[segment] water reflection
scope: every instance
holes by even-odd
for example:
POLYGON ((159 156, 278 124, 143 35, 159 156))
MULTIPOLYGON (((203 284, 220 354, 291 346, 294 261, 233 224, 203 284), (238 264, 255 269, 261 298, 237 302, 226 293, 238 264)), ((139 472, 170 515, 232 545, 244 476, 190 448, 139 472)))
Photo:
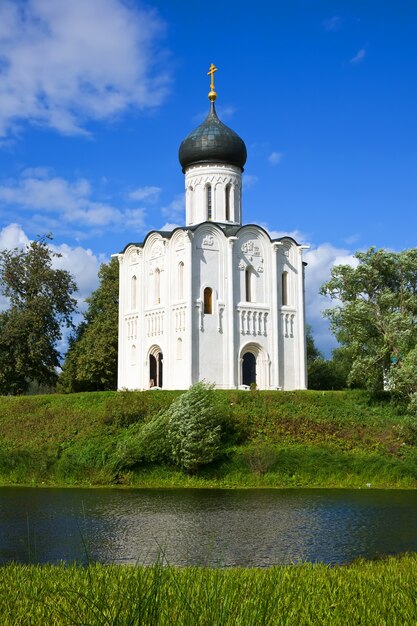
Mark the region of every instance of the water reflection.
POLYGON ((175 565, 244 566, 264 566, 304 561, 320 561, 328 563, 342 563, 360 556, 372 558, 380 554, 393 554, 408 550, 417 550, 417 493, 412 491, 288 490, 180 490, 62 489, 0 488, 0 562, 16 561, 23 562, 96 561, 108 563, 152 563, 161 552, 166 560, 175 565))

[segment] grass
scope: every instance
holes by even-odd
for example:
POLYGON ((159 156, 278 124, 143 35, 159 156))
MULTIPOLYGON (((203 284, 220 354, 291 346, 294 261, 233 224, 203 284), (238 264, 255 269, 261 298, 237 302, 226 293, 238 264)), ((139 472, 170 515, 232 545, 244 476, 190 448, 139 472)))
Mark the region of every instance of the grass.
POLYGON ((24 566, 13 564, 0 568, 0 612, 3 626, 68 626, 72 625, 105 626, 159 626, 175 624, 179 626, 268 625, 302 626, 307 625, 340 626, 365 624, 369 626, 417 624, 417 555, 405 555, 401 557, 368 562, 359 561, 346 566, 331 567, 321 564, 308 564, 257 569, 234 568, 226 570, 199 568, 174 568, 156 563, 152 568, 93 565, 83 568, 75 566, 24 566))
POLYGON ((264 392, 216 391, 217 398, 224 425, 224 435, 221 458, 192 476, 167 463, 131 459, 131 454, 138 454, 137 437, 144 423, 150 422, 176 398, 180 392, 150 391, 146 392, 103 392, 23 397, 0 397, 0 485, 96 485, 222 487, 290 487, 295 486, 334 487, 390 487, 417 488, 417 429, 407 416, 400 415, 388 399, 373 403, 362 391, 330 392, 264 392))

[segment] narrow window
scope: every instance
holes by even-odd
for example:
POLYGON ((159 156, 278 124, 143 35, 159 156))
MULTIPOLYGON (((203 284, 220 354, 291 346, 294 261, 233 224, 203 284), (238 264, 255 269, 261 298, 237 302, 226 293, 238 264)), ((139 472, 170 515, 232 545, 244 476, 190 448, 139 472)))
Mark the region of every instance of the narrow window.
POLYGON ((184 263, 181 261, 178 266, 178 298, 179 300, 183 300, 184 296, 184 263))
POLYGON ((226 221, 230 221, 230 202, 231 186, 232 185, 228 184, 225 189, 225 217, 226 221))
POLYGON ((212 314, 212 289, 208 287, 204 289, 204 314, 212 314))
POLYGON ((183 358, 183 343, 181 338, 178 338, 177 341, 177 359, 180 360, 183 358))
POLYGON ((155 270, 154 281, 154 286, 155 292, 154 290, 155 295, 154 302, 156 304, 160 304, 160 271, 158 268, 155 270))
POLYGON ((281 287, 282 287, 281 293, 281 297, 282 305, 285 306, 288 304, 288 273, 289 272, 285 271, 282 274, 282 283, 281 287))
POLYGON ((209 183, 206 187, 206 191, 207 209, 207 219, 210 220, 212 219, 212 188, 210 184, 209 183))
POLYGON ((252 291, 251 287, 252 271, 250 267, 247 267, 245 271, 245 298, 246 302, 252 302, 252 295, 251 291, 252 291))
POLYGON ((193 222, 194 220, 194 214, 193 216, 194 210, 194 190, 192 186, 189 189, 189 203, 190 221, 193 222))
POLYGON ((137 346, 133 345, 131 347, 131 365, 135 365, 136 363, 136 347, 137 346))
POLYGON ((131 307, 133 310, 136 309, 137 303, 137 278, 134 274, 131 279, 131 307))

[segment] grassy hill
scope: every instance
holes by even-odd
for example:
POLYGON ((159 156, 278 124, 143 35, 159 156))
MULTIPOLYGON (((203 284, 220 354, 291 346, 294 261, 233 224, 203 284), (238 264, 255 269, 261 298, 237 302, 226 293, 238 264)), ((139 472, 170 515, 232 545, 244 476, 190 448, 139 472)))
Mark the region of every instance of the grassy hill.
POLYGON ((127 462, 129 446, 145 424, 151 421, 177 397, 180 392, 160 391, 141 392, 108 392, 16 397, 0 397, 0 484, 69 485, 203 486, 266 486, 417 487, 417 429, 410 418, 399 415, 389 400, 372 403, 362 391, 324 392, 305 391, 301 392, 217 391, 218 405, 223 417, 223 444, 221 457, 214 463, 189 476, 173 465, 152 463, 149 459, 127 462))

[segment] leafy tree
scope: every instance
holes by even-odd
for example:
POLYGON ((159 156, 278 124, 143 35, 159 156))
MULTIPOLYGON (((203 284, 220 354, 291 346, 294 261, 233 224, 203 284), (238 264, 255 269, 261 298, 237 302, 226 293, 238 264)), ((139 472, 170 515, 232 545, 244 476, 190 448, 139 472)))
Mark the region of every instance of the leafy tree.
POLYGON ((315 344, 311 326, 306 324, 306 342, 307 362, 307 366, 314 362, 317 358, 323 358, 322 354, 315 344))
POLYGON ((417 416, 417 346, 411 350, 400 360, 392 365, 386 379, 387 385, 395 399, 399 400, 401 404, 405 405, 408 412, 412 415, 417 416))
POLYGON ((221 440, 221 429, 218 409, 214 391, 212 386, 199 382, 194 385, 173 402, 167 411, 168 419, 168 437, 171 447, 173 460, 184 469, 193 472, 200 466, 209 463, 215 459, 219 452, 221 440))
POLYGON ((76 290, 76 283, 67 271, 53 268, 53 260, 61 255, 52 251, 48 245, 49 235, 28 244, 24 249, 4 250, 0 252, 0 292, 9 299, 10 308, 0 314, 0 394, 17 394, 25 392, 33 380, 42 385, 50 386, 55 384, 57 377, 56 371, 60 362, 60 356, 56 346, 62 336, 62 326, 72 327, 72 315, 76 308, 76 301, 71 296, 76 290))
POLYGON ((349 382, 363 384, 369 389, 375 392, 383 390, 384 380, 393 363, 399 364, 403 359, 417 344, 417 248, 397 253, 371 248, 365 252, 358 252, 354 255, 358 261, 357 268, 346 265, 333 266, 331 279, 322 286, 321 293, 329 296, 339 304, 325 311, 337 339, 341 345, 347 347, 352 359, 352 366, 349 376, 349 382))
POLYGON ((100 285, 87 300, 88 308, 84 315, 84 321, 80 324, 71 340, 70 345, 59 381, 59 389, 65 392, 117 389, 118 313, 119 281, 118 260, 114 258, 107 264, 102 264, 99 271, 100 285))

